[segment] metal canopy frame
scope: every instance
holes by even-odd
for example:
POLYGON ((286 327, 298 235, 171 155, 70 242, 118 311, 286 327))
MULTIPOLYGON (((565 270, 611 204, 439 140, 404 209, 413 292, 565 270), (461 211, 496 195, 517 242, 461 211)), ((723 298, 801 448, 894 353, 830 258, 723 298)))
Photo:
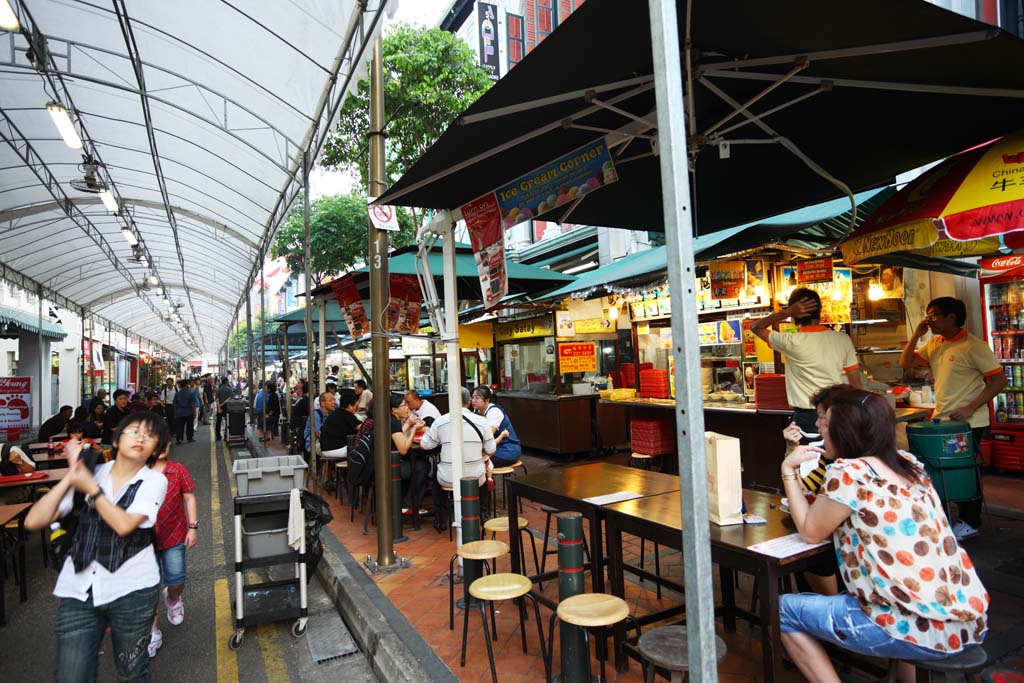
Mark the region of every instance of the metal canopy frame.
POLYGON ((265 3, 239 8, 231 3, 184 0, 173 5, 120 0, 105 5, 88 0, 10 0, 22 28, 12 33, 0 32, 0 127, 5 145, 0 145, 0 276, 35 293, 42 286, 48 299, 81 315, 103 313, 108 327, 136 337, 145 330, 147 342, 179 356, 221 353, 275 233, 301 190, 304 152, 312 161, 322 148, 346 93, 358 81, 368 47, 399 0, 296 0, 289 4, 265 3), (112 192, 121 210, 107 214, 98 197, 65 190, 76 173, 79 153, 66 149, 42 107, 50 99, 65 105, 87 152, 98 164, 96 178, 112 192), (140 243, 134 251, 119 233, 130 228, 140 243))

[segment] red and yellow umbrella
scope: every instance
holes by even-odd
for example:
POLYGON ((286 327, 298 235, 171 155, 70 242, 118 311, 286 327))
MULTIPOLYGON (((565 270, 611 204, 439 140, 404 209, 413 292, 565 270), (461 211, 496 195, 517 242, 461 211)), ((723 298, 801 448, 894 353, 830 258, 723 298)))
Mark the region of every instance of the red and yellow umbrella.
POLYGON ((840 245, 845 261, 851 264, 888 253, 907 251, 930 256, 954 257, 993 254, 1006 247, 1012 248, 1024 243, 1020 235, 1005 241, 1000 236, 1024 230, 1024 131, 1020 131, 953 156, 919 176, 889 199, 840 245))

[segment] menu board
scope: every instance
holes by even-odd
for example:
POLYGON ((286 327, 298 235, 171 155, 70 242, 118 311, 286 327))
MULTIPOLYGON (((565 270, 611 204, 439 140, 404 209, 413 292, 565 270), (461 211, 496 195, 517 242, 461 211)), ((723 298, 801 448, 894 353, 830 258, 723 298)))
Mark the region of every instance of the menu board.
POLYGON ((715 261, 710 264, 709 269, 711 284, 711 293, 712 299, 739 299, 744 284, 745 272, 744 261, 715 261))
POLYGON ((703 323, 698 323, 698 336, 700 345, 713 345, 718 343, 718 327, 716 322, 705 322, 703 323))
POLYGON ((20 433, 29 431, 31 427, 31 377, 0 377, 0 437, 7 441, 16 441, 20 439, 20 433))
POLYGON ((721 321, 698 323, 698 336, 700 345, 731 344, 740 342, 742 338, 741 324, 742 320, 725 320, 721 321))
POLYGON ((592 372, 597 371, 596 343, 592 342, 572 342, 557 344, 559 369, 560 373, 592 372))
POLYGON ((802 260, 797 263, 797 282, 800 284, 815 283, 830 283, 833 278, 833 261, 832 257, 824 257, 820 258, 802 260))

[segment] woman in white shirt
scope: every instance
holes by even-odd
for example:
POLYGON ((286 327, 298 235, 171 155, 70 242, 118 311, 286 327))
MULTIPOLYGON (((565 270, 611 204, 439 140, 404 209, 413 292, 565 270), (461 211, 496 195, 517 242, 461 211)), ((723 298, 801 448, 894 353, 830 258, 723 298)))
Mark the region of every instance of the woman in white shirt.
POLYGON ((69 441, 65 446, 70 472, 29 510, 25 525, 29 530, 43 529, 75 511, 78 517, 70 548, 53 592, 59 599, 57 627, 57 681, 90 681, 95 679, 99 647, 106 627, 110 626, 113 654, 119 680, 150 680, 150 664, 147 647, 159 592, 160 574, 152 542, 152 529, 168 485, 163 475, 147 467, 169 443, 170 435, 166 422, 149 411, 127 415, 115 429, 116 459, 90 470, 81 457, 83 441, 69 441))

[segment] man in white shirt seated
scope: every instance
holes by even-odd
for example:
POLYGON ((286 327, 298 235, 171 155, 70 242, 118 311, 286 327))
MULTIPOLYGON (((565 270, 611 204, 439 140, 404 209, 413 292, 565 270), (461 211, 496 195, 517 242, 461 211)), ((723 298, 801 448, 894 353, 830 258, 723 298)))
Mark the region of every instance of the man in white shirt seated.
POLYGON ((416 390, 408 390, 404 396, 405 401, 413 415, 424 422, 429 426, 435 421, 441 418, 441 414, 437 407, 427 400, 421 398, 416 390))
MULTIPOLYGON (((494 437, 484 418, 475 414, 469 409, 470 393, 466 388, 462 388, 462 409, 461 413, 463 433, 463 476, 477 476, 481 487, 481 509, 487 509, 483 497, 487 494, 484 486, 486 461, 495 451, 496 447, 494 437)), ((421 446, 426 451, 440 446, 441 453, 433 486, 433 497, 435 508, 435 519, 434 526, 438 533, 443 533, 447 527, 446 521, 447 511, 441 486, 452 486, 452 459, 450 426, 451 412, 436 419, 422 439, 421 446)))

